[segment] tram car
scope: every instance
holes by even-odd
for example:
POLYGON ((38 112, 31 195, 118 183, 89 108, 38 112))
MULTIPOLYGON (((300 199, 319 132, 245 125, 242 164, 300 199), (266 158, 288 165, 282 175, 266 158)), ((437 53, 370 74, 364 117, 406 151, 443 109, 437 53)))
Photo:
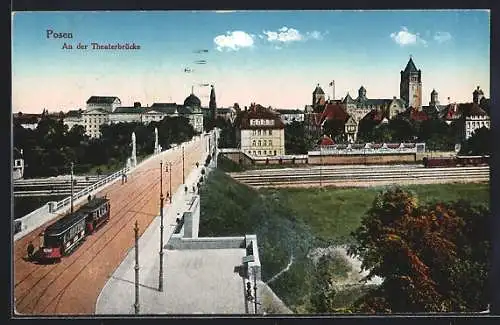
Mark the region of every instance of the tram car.
POLYGON ((41 261, 54 262, 59 262, 63 256, 66 256, 72 253, 76 247, 84 241, 87 236, 93 233, 109 220, 110 214, 110 202, 105 196, 98 198, 94 198, 82 206, 75 212, 67 215, 47 227, 43 234, 43 242, 39 257, 41 261))
POLYGON ((86 215, 86 234, 89 235, 93 233, 98 230, 101 226, 109 220, 110 216, 110 204, 109 200, 105 197, 101 197, 99 198, 95 198, 90 201, 80 208, 79 210, 86 215))
POLYGON ((461 156, 449 157, 427 158, 428 157, 423 158, 423 163, 425 168, 448 167, 459 167, 482 166, 487 166, 489 163, 489 158, 488 154, 483 156, 461 156))
POLYGON ((44 261, 59 262, 64 255, 69 255, 84 239, 86 235, 85 231, 86 219, 86 215, 78 211, 77 212, 67 215, 45 229, 43 237, 43 245, 40 258, 44 261))

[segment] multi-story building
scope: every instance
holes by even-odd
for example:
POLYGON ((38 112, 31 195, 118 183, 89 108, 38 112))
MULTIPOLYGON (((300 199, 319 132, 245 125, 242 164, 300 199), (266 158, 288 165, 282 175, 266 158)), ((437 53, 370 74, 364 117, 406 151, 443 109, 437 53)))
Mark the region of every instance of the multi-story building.
POLYGON ((147 124, 154 121, 159 121, 168 116, 170 117, 181 116, 188 118, 195 131, 200 133, 203 132, 203 114, 201 108, 201 102, 193 93, 184 100, 184 105, 179 105, 175 103, 155 103, 150 107, 142 107, 140 102, 135 102, 133 107, 115 106, 122 103, 118 97, 104 97, 92 96, 87 102, 87 110, 69 111, 64 118, 64 123, 70 129, 75 125, 81 125, 85 127, 86 134, 91 137, 100 137, 100 126, 103 124, 128 123, 134 122, 147 124))
POLYGON ((241 150, 246 153, 253 156, 277 156, 285 154, 285 142, 284 131, 285 125, 281 120, 278 113, 260 105, 252 104, 249 109, 241 112, 237 118, 236 124, 237 126, 237 142, 239 142, 241 150))
POLYGON ((278 109, 276 110, 280 115, 281 119, 284 124, 289 124, 295 121, 298 122, 304 122, 304 112, 303 110, 295 109, 278 109))
POLYGON ((82 113, 82 117, 81 118, 82 124, 85 128, 86 133, 89 137, 94 138, 99 138, 101 134, 100 129, 102 124, 109 124, 109 117, 110 113, 104 109, 100 108, 96 108, 94 109, 88 109, 82 113))
POLYGON ((473 102, 465 113, 465 117, 464 134, 465 140, 469 139, 474 133, 477 130, 484 127, 490 129, 490 118, 485 110, 484 110, 479 106, 484 99, 484 94, 479 85, 473 93, 473 102))
POLYGON ((99 108, 110 113, 114 111, 116 108, 121 106, 121 102, 119 98, 115 96, 92 96, 86 101, 87 110, 95 109, 99 108))

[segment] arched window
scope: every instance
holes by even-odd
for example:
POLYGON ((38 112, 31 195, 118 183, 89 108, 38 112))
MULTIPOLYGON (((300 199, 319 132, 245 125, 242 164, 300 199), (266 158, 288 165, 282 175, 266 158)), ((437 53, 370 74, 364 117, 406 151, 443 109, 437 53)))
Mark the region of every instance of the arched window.
POLYGON ((253 140, 252 142, 252 146, 256 146, 256 140, 253 140))
POLYGON ((261 144, 261 140, 258 140, 258 145, 260 148, 261 144))

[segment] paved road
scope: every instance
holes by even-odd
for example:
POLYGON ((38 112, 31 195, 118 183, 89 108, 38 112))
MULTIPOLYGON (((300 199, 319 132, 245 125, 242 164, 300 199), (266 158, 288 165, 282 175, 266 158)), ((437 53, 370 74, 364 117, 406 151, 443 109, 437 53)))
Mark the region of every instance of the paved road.
MULTIPOLYGON (((213 249, 191 250, 164 250, 164 292, 158 292, 159 278, 159 264, 160 220, 158 216, 149 226, 139 240, 139 276, 140 314, 196 314, 200 313, 237 314, 245 314, 244 284, 243 280, 234 270, 235 266, 241 265, 242 257, 246 255, 246 249, 213 249)), ((103 289, 97 301, 96 314, 133 314, 135 299, 135 250, 131 249, 126 257, 110 278, 103 289)), ((186 210, 192 197, 191 193, 185 194, 181 187, 173 198, 173 204, 164 209, 164 245, 174 232, 176 215, 186 210)), ((200 169, 192 171, 187 180, 186 184, 192 184, 198 180, 200 169)))
MULTIPOLYGON (((134 243, 133 226, 136 220, 140 223, 140 235, 159 213, 159 174, 160 160, 173 162, 172 188, 176 189, 182 182, 182 167, 181 148, 171 151, 165 152, 141 164, 129 175, 127 183, 123 185, 119 182, 113 184, 97 195, 106 195, 111 199, 111 219, 104 227, 90 237, 70 256, 63 258, 62 263, 51 265, 39 265, 23 260, 29 241, 33 241, 36 246, 39 242, 38 234, 48 225, 46 224, 14 243, 14 291, 16 311, 22 314, 93 314, 98 296, 111 274, 122 261, 134 243)), ((200 139, 185 146, 185 171, 191 171, 197 162, 203 162, 207 154, 205 146, 207 141, 200 139)), ((164 194, 169 188, 169 175, 164 172, 164 194)))

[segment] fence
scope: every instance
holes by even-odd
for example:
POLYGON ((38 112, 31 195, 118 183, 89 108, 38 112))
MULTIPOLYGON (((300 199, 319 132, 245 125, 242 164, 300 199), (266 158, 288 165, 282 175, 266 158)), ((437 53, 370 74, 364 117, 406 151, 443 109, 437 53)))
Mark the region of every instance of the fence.
MULTIPOLYGON (((86 188, 78 192, 73 195, 73 201, 74 201, 82 197, 87 195, 105 184, 110 182, 114 180, 127 172, 131 169, 128 167, 123 168, 123 169, 116 172, 97 182, 86 188)), ((58 210, 67 206, 71 203, 71 196, 70 196, 58 202, 50 202, 52 205, 52 209, 48 209, 52 212, 56 212, 58 210)))

